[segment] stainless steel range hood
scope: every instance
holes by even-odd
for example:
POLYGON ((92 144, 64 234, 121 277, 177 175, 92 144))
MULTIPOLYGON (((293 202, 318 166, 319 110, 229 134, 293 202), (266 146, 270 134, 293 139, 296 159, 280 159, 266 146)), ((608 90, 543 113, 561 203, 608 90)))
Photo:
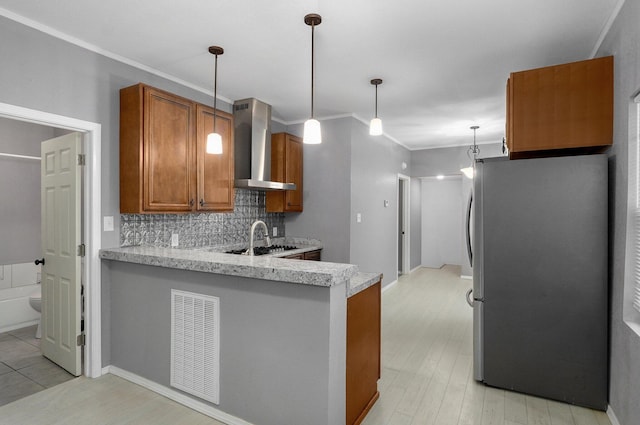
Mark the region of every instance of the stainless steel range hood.
POLYGON ((234 122, 234 134, 235 180, 235 187, 262 190, 295 190, 297 186, 293 183, 270 182, 271 174, 271 106, 254 98, 235 101, 233 106, 234 122))

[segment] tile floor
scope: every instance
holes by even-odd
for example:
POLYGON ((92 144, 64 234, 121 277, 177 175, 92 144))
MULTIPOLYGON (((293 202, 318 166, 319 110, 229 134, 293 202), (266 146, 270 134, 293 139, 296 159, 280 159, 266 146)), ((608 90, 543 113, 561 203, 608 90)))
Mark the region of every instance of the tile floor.
POLYGON ((0 406, 4 405, 74 378, 75 377, 41 355, 39 346, 41 341, 35 338, 36 325, 0 334, 0 406))

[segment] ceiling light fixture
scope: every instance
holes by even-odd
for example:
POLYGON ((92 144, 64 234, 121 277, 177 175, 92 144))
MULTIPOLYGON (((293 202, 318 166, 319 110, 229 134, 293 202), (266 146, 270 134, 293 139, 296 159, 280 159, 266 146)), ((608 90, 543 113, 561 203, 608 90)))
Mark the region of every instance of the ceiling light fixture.
POLYGON ((215 55, 214 82, 214 118, 213 133, 208 134, 206 144, 206 154, 223 154, 222 140, 221 135, 216 132, 216 121, 217 99, 217 71, 218 55, 222 55, 224 52, 223 48, 218 46, 210 46, 208 50, 211 54, 215 55))
POLYGON ((378 85, 382 84, 383 80, 381 79, 373 79, 370 81, 372 85, 375 85, 375 117, 370 121, 370 125, 369 134, 375 136, 382 135, 383 133, 382 126, 382 122, 380 118, 378 118, 378 85))
POLYGON ((474 132, 473 145, 468 148, 467 154, 471 162, 471 166, 460 169, 460 170, 468 179, 473 179, 475 174, 475 160, 479 154, 480 150, 476 143, 476 131, 480 126, 475 125, 470 127, 474 132))
POLYGON ((311 27, 312 35, 311 42, 312 46, 311 51, 311 117, 305 122, 304 127, 303 143, 308 144, 320 144, 322 141, 320 123, 314 117, 314 28, 321 23, 321 16, 317 14, 307 14, 304 18, 304 22, 311 27))

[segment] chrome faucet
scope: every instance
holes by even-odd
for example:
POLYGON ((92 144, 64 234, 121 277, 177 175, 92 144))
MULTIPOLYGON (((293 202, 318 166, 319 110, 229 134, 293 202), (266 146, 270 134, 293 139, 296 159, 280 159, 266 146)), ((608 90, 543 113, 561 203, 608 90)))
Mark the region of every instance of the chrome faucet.
POLYGON ((264 241, 265 239, 265 246, 267 247, 271 246, 271 243, 267 226, 263 221, 257 219, 251 226, 250 230, 249 247, 244 254, 252 256, 254 255, 254 235, 256 227, 261 226, 263 227, 265 236, 264 241))

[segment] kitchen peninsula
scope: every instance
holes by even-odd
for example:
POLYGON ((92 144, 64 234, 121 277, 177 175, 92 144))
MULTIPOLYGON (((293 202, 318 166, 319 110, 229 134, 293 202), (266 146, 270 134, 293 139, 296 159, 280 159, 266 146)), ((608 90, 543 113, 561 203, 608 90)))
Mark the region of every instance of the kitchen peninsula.
POLYGON ((270 256, 233 255, 203 250, 162 248, 137 246, 102 250, 100 255, 103 260, 103 284, 107 285, 111 312, 110 331, 111 369, 144 379, 210 407, 211 414, 230 424, 291 425, 327 425, 359 423, 377 398, 376 380, 379 376, 380 292, 381 275, 376 273, 359 273, 356 265, 311 261, 292 260, 270 256), (219 362, 218 403, 208 401, 171 388, 172 361, 176 353, 172 351, 172 290, 217 297, 219 313, 219 362), (362 322, 351 330, 347 317, 363 307, 371 322, 361 338, 348 338, 349 332, 361 332, 362 322), (367 381, 353 378, 364 373, 374 382, 354 392, 347 382, 367 381), (371 359, 358 360, 356 369, 350 365, 348 358, 368 352, 371 359), (368 348, 359 346, 361 340, 368 341, 368 348), (352 391, 359 400, 349 401, 352 391))

